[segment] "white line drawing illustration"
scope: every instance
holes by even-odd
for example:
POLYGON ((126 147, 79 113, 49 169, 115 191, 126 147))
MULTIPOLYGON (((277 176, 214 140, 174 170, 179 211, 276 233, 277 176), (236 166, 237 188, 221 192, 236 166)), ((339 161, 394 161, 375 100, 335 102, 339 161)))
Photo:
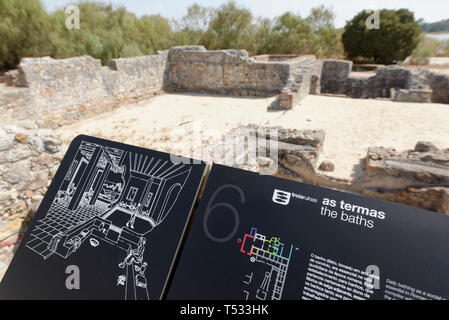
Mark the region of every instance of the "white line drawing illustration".
POLYGON ((272 237, 267 241, 266 236, 258 233, 256 228, 251 228, 251 232, 244 235, 243 239, 237 239, 241 245, 240 252, 248 255, 251 262, 257 262, 265 264, 268 268, 264 272, 262 280, 255 283, 256 274, 252 271, 250 275, 245 274, 243 283, 245 284, 244 296, 246 300, 255 298, 261 300, 280 300, 282 296, 292 252, 293 246, 292 244, 288 250, 284 244, 280 242, 280 238, 276 237, 272 237))
POLYGON ((60 186, 56 196, 45 216, 37 222, 30 234, 30 239, 25 246, 46 259, 55 254, 66 259, 73 253, 79 250, 86 240, 94 248, 101 248, 100 242, 124 251, 123 260, 117 264, 117 286, 124 286, 126 300, 149 299, 146 272, 150 268, 150 264, 144 257, 147 240, 146 236, 163 221, 171 211, 190 174, 191 169, 182 164, 175 164, 143 154, 105 146, 90 142, 82 141, 60 186))

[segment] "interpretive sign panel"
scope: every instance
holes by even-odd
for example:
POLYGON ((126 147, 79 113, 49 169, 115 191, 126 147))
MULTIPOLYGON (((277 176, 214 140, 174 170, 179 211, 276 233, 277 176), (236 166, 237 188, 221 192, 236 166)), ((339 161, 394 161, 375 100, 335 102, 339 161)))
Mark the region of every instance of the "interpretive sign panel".
POLYGON ((205 171, 205 162, 171 156, 167 154, 86 136, 79 136, 71 144, 42 202, 40 207, 0 285, 0 299, 160 299, 166 285, 174 259, 180 246, 205 171))
POLYGON ((204 193, 194 219, 168 292, 168 299, 243 299, 254 300, 307 299, 449 299, 449 217, 445 215, 314 186, 218 165, 214 165, 208 178, 204 193))

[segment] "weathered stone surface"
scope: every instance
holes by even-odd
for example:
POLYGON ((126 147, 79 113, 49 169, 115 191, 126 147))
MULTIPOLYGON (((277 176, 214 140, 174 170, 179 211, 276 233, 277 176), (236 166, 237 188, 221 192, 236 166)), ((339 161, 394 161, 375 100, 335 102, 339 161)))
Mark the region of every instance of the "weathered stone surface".
POLYGON ((32 151, 29 146, 22 144, 18 144, 18 145, 5 151, 1 152, 0 153, 0 163, 11 162, 15 162, 29 157, 32 155, 32 151))
POLYGON ((19 133, 15 135, 15 138, 18 142, 23 143, 27 143, 28 137, 28 135, 24 133, 19 133))
POLYGON ((352 61, 329 59, 323 60, 323 64, 321 76, 321 93, 344 93, 345 89, 345 83, 348 78, 350 73, 352 69, 352 61))
POLYGON ((18 195, 16 190, 12 188, 11 189, 5 190, 0 191, 0 208, 4 208, 9 207, 17 200, 18 195))
POLYGON ((449 208, 447 200, 447 196, 449 193, 449 188, 435 187, 426 187, 424 188, 410 188, 400 189, 370 188, 363 190, 363 195, 383 200, 404 204, 438 212, 442 213, 449 214, 449 208))
POLYGON ((42 138, 37 135, 32 135, 34 136, 28 137, 27 142, 28 144, 34 152, 38 154, 42 154, 45 150, 44 142, 43 142, 42 138))
POLYGON ((376 177, 378 179, 380 175, 387 176, 400 177, 411 186, 415 185, 418 186, 449 186, 449 149, 425 152, 418 152, 414 150, 402 152, 398 152, 394 149, 390 148, 374 147, 369 148, 366 160, 367 178, 372 178, 376 177))
POLYGON ((321 130, 312 130, 308 129, 302 130, 296 129, 286 128, 279 126, 259 126, 251 124, 247 126, 239 129, 240 130, 248 130, 244 132, 247 132, 252 135, 259 136, 265 139, 275 139, 281 142, 298 145, 307 145, 315 147, 321 151, 324 142, 325 136, 325 131, 321 130))
POLYGON ((24 230, 38 208, 49 182, 49 174, 54 174, 61 159, 61 140, 50 130, 43 130, 27 129, 36 127, 28 124, 22 126, 11 124, 6 129, 11 133, 1 136, 7 139, 7 148, 0 151, 0 226, 4 227, 1 236, 7 238, 2 244, 10 244, 12 239, 18 235, 17 224, 20 224, 24 230), (44 147, 44 141, 46 144, 47 148, 44 147))
POLYGON ((332 162, 325 160, 319 166, 319 170, 329 172, 331 172, 335 170, 335 166, 332 162))
POLYGON ((414 150, 418 152, 438 152, 440 151, 438 147, 435 146, 432 142, 426 141, 419 141, 415 146, 414 150))
POLYGON ((15 124, 10 124, 3 126, 3 130, 8 134, 10 134, 15 135, 15 134, 24 132, 25 130, 19 126, 18 126, 15 124))
MULTIPOLYGON (((396 66, 378 67, 375 76, 365 78, 351 77, 352 62, 342 60, 318 60, 313 56, 287 55, 269 55, 264 58, 250 58, 245 50, 224 50, 206 51, 203 46, 173 47, 154 55, 110 60, 109 67, 102 67, 99 60, 87 56, 58 60, 47 57, 23 59, 16 72, 17 80, 10 86, 0 96, 0 111, 9 110, 8 115, 12 120, 23 119, 39 116, 35 120, 37 125, 55 128, 92 115, 113 110, 119 104, 146 98, 164 90, 173 91, 201 92, 219 94, 247 96, 270 96, 280 94, 280 100, 269 109, 290 109, 308 94, 329 93, 345 94, 357 98, 391 97, 391 88, 395 89, 393 99, 404 101, 415 101, 428 102, 430 96, 432 102, 449 103, 449 76, 423 70, 412 70, 396 66)), ((20 124, 14 129, 7 131, 11 134, 18 134, 22 129, 35 130, 32 121, 25 124, 20 124)))
POLYGON ((51 137, 45 137, 43 141, 45 150, 48 152, 53 154, 58 152, 61 149, 59 148, 62 143, 62 142, 59 138, 51 137))
POLYGON ((285 166, 315 171, 318 159, 320 154, 325 135, 324 131, 318 130, 299 130, 268 126, 260 127, 253 125, 249 125, 236 129, 232 130, 206 148, 204 160, 258 172, 265 174, 277 174, 284 169, 281 167, 285 166))
POLYGON ((168 65, 168 74, 166 90, 173 91, 184 91, 205 92, 217 94, 227 94, 247 96, 268 96, 278 94, 282 91, 292 93, 281 98, 280 105, 285 108, 291 108, 293 104, 303 98, 305 94, 309 94, 312 81, 312 76, 316 75, 318 82, 321 65, 314 56, 297 56, 288 60, 277 61, 257 60, 249 58, 247 52, 243 50, 225 50, 207 51, 202 47, 187 48, 181 46, 169 50, 168 65))
POLYGON ((430 103, 432 97, 433 91, 428 89, 401 89, 391 88, 391 97, 392 101, 404 102, 419 103, 430 103))
POLYGON ((5 133, 0 130, 0 152, 4 151, 8 149, 14 145, 14 136, 10 135, 5 133))
POLYGON ((20 86, 20 83, 19 74, 18 70, 12 70, 5 72, 4 77, 5 75, 5 82, 7 86, 20 86))
POLYGON ((16 234, 18 234, 22 226, 22 220, 18 219, 16 220, 14 220, 5 225, 0 226, 0 241, 2 241, 16 234))
POLYGON ((28 179, 24 185, 19 188, 23 190, 25 189, 34 190, 35 190, 39 189, 43 187, 47 186, 47 182, 49 178, 49 173, 48 169, 44 169, 36 172, 32 172, 28 179))
POLYGON ((38 128, 37 124, 33 121, 28 119, 20 121, 17 124, 18 126, 27 130, 37 130, 38 128))
POLYGON ((23 160, 25 161, 21 161, 14 163, 8 163, 6 166, 6 172, 2 175, 2 179, 7 182, 13 185, 16 185, 21 183, 23 184, 27 181, 29 176, 30 176, 30 165, 29 160, 23 160))
POLYGON ((359 76, 351 75, 349 62, 342 60, 323 60, 323 70, 321 76, 321 93, 345 94, 353 98, 390 98, 394 101, 426 103, 430 102, 449 103, 449 75, 441 74, 420 69, 416 70, 409 69, 397 66, 378 66, 375 76, 359 76))
MULTIPOLYGON (((19 83, 14 84, 24 87, 19 90, 14 87, 8 87, 7 94, 4 99, 0 96, 0 105, 12 103, 14 107, 13 118, 28 119, 37 115, 51 119, 49 124, 43 123, 52 127, 57 126, 58 122, 67 119, 71 121, 75 120, 90 112, 94 114, 103 109, 111 109, 110 102, 112 96, 122 99, 145 96, 150 92, 156 92, 162 90, 166 75, 166 67, 168 52, 165 51, 155 55, 111 60, 109 67, 102 67, 100 60, 87 56, 56 60, 49 57, 39 58, 24 58, 18 67, 19 83), (90 102, 95 102, 96 110, 80 112, 80 105, 90 102), (64 108, 72 106, 79 112, 69 112, 64 108), (61 116, 63 120, 58 120, 61 116)), ((21 124, 26 130, 35 129, 32 123, 27 125, 21 124)), ((38 123, 42 124, 42 120, 38 118, 38 123)))
POLYGON ((432 102, 437 103, 444 103, 448 104, 449 102, 449 75, 445 74, 439 74, 434 72, 430 72, 428 77, 429 81, 430 88, 431 88, 433 92, 432 97, 432 102))
POLYGON ((298 145, 280 142, 279 145, 279 163, 282 165, 286 165, 289 167, 303 167, 311 170, 315 170, 320 152, 316 147, 305 145, 298 145))

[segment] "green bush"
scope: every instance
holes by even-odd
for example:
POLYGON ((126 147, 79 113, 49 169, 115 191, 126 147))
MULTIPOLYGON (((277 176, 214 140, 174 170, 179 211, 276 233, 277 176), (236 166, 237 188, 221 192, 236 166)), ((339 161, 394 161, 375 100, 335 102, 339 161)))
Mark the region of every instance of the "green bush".
POLYGON ((384 9, 380 11, 380 29, 367 29, 366 22, 371 13, 364 11, 359 13, 350 21, 346 24, 342 39, 345 50, 349 58, 353 59, 357 57, 362 57, 371 59, 376 63, 390 64, 394 60, 403 60, 411 54, 416 47, 418 43, 421 30, 418 24, 415 20, 413 13, 406 9, 394 10, 388 10, 384 9))

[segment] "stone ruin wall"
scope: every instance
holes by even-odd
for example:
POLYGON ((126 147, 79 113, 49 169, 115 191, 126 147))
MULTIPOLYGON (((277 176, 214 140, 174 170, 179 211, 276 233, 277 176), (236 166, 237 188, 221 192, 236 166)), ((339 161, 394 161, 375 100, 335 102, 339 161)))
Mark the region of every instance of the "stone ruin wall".
POLYGON ((193 92, 245 96, 280 96, 272 107, 283 109, 291 108, 307 95, 324 93, 343 94, 356 98, 388 98, 397 101, 449 103, 449 76, 423 70, 411 70, 395 66, 378 67, 375 76, 355 76, 351 74, 352 62, 332 59, 318 60, 313 56, 283 55, 266 55, 250 58, 245 50, 222 50, 208 51, 202 46, 173 47, 172 49, 153 55, 129 58, 112 59, 108 66, 103 67, 98 59, 87 56, 56 60, 48 57, 23 59, 17 70, 10 71, 5 74, 6 87, 0 93, 0 110, 6 119, 26 119, 38 116, 37 123, 40 127, 58 127, 80 119, 111 110, 117 106, 128 102, 132 103, 163 91, 174 92, 193 92))
POLYGON ((22 60, 17 70, 7 73, 5 77, 7 88, 0 98, 0 108, 10 113, 10 118, 28 119, 27 118, 39 117, 38 125, 42 127, 54 127, 64 125, 72 121, 102 112, 109 111, 116 105, 131 99, 162 91, 166 69, 166 64, 168 52, 162 52, 156 55, 122 59, 112 59, 109 66, 105 67, 101 66, 100 60, 87 56, 56 60, 49 57, 39 58, 26 58, 22 60))
POLYGON ((279 107, 289 109, 296 103, 310 93, 313 75, 317 85, 321 71, 321 63, 314 56, 280 55, 267 55, 250 58, 245 50, 225 50, 207 51, 203 46, 194 46, 192 47, 184 47, 172 48, 169 53, 168 77, 166 90, 177 92, 193 92, 245 96, 271 96, 281 94, 279 107), (283 98, 288 93, 290 97, 283 98))
POLYGON ((5 73, 6 88, 0 94, 0 112, 12 119, 26 119, 39 116, 37 122, 40 127, 56 127, 100 113, 110 111, 117 105, 146 98, 163 91, 174 92, 194 92, 246 96, 269 96, 281 94, 281 107, 290 108, 312 91, 316 93, 319 83, 322 63, 313 56, 272 55, 258 60, 249 57, 245 50, 224 50, 208 51, 202 46, 173 47, 155 55, 110 60, 109 66, 101 66, 100 60, 87 56, 56 60, 49 57, 23 59, 17 69, 5 73))
POLYGON ((20 240, 28 226, 46 192, 51 180, 55 174, 63 155, 61 151, 62 141, 49 129, 39 129, 35 122, 31 120, 22 120, 13 125, 5 125, 0 128, 0 280, 20 240))
POLYGON ((321 88, 321 93, 338 94, 343 94, 353 98, 389 98, 394 101, 430 103, 431 102, 449 104, 449 75, 441 74, 421 69, 413 70, 397 66, 381 66, 376 69, 376 74, 372 76, 361 76, 351 75, 352 65, 352 61, 328 59, 323 61, 323 66, 321 88))

